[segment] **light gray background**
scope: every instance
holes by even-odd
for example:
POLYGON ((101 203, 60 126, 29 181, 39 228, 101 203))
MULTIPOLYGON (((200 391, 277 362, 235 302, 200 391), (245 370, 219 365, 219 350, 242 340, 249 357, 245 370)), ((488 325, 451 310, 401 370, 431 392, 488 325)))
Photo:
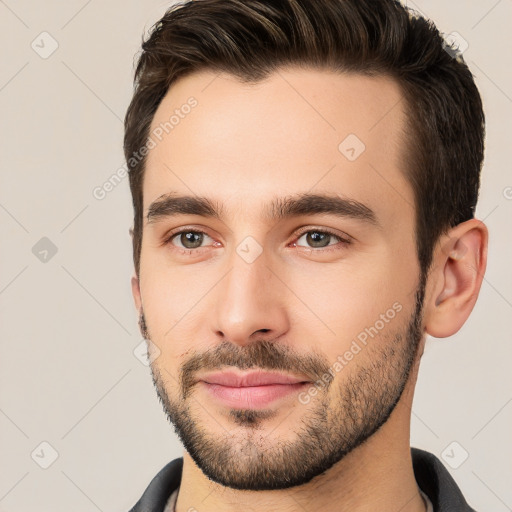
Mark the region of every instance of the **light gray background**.
MULTIPOLYGON (((1 309, 0 396, 0 511, 128 511, 163 464, 182 454, 182 449, 157 400, 148 369, 133 353, 141 341, 129 283, 132 272, 131 244, 128 232, 133 217, 127 177, 101 201, 92 194, 124 164, 122 149, 123 119, 132 91, 133 58, 139 47, 142 33, 161 17, 170 2, 123 0, 30 1, 0 0, 0 32, 2 55, 0 70, 1 162, 0 213, 1 226, 0 305, 1 309), (55 255, 43 253, 46 236, 58 248, 55 255), (54 44, 45 31, 59 44, 57 50, 46 59, 39 56, 54 44), (59 456, 46 470, 39 466, 52 461, 52 448, 59 456)), ((427 340, 413 407, 411 444, 431 451, 444 460, 469 501, 478 511, 512 511, 512 450, 510 439, 512 412, 510 319, 512 315, 511 228, 512 200, 511 152, 512 74, 512 0, 450 1, 420 1, 408 3, 432 18, 443 33, 459 32, 470 46, 464 53, 483 96, 487 119, 486 158, 477 215, 490 228, 489 263, 477 305, 464 327, 452 338, 427 340), (470 456, 455 470, 446 461, 460 459, 466 450, 470 456)))

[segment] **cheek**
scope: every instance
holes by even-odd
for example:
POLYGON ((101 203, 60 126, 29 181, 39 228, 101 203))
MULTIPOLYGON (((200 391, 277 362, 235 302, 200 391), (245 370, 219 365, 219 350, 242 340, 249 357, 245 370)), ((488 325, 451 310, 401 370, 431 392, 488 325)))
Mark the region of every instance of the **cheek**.
POLYGON ((141 266, 141 293, 146 321, 153 340, 162 340, 166 337, 173 337, 172 329, 179 324, 179 319, 186 313, 188 304, 196 296, 190 284, 186 287, 179 277, 180 273, 173 273, 160 267, 154 266, 148 261, 146 266, 149 270, 144 272, 141 266))
POLYGON ((177 260, 172 258, 170 249, 164 248, 150 248, 143 252, 141 260, 141 291, 147 309, 166 311, 171 307, 170 313, 179 318, 180 311, 183 313, 193 305, 212 285, 216 276, 216 270, 199 262, 197 258, 188 260, 186 256, 177 260), (208 281, 213 281, 209 285, 208 281))
POLYGON ((299 330, 304 333, 304 340, 318 340, 321 345, 321 350, 333 361, 349 347, 354 339, 365 339, 370 331, 377 340, 388 334, 390 329, 395 330, 406 322, 404 316, 414 298, 415 270, 397 263, 390 250, 378 263, 356 265, 345 262, 325 272, 312 273, 291 276, 294 291, 301 301, 295 301, 294 313, 299 323, 299 330))
POLYGON ((152 341, 160 348, 165 368, 174 373, 178 366, 178 361, 183 361, 192 350, 203 351, 208 349, 207 341, 212 339, 206 331, 204 327, 211 324, 208 320, 211 313, 210 302, 215 291, 214 286, 219 280, 219 273, 213 268, 204 268, 201 272, 193 265, 183 266, 179 268, 171 268, 167 265, 153 261, 148 258, 145 263, 147 271, 143 275, 141 282, 141 291, 144 307, 144 313, 152 341))

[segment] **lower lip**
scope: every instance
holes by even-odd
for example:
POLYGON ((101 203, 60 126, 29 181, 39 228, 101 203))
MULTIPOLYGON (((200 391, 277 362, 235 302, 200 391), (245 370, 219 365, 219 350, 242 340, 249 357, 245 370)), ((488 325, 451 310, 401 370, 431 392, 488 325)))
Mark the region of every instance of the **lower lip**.
POLYGON ((277 384, 256 386, 240 387, 232 387, 209 383, 201 382, 212 396, 227 406, 235 408, 244 408, 255 409, 267 406, 276 400, 296 393, 302 389, 309 385, 309 383, 283 384, 277 384))

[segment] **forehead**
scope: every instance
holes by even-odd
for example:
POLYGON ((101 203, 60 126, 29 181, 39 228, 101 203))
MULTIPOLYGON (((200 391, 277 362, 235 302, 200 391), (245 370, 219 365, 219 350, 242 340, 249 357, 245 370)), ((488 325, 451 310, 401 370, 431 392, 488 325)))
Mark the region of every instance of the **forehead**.
POLYGON ((309 69, 285 68, 273 73, 264 81, 254 84, 242 83, 232 75, 207 71, 192 74, 174 83, 158 107, 152 122, 149 134, 154 144, 147 157, 143 191, 145 215, 150 204, 159 197, 170 192, 211 198, 225 205, 229 213, 252 217, 264 213, 268 198, 308 192, 334 193, 370 205, 384 221, 393 222, 412 218, 414 201, 411 188, 404 175, 405 133, 405 101, 397 83, 387 76, 368 76, 309 69))

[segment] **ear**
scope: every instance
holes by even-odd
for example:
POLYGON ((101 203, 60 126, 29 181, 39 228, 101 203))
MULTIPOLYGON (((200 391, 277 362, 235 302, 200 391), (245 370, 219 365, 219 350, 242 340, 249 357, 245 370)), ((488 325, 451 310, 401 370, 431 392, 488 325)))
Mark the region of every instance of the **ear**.
POLYGON ((460 329, 469 316, 476 302, 480 290, 486 267, 487 261, 488 231, 484 223, 476 219, 470 219, 454 227, 445 235, 441 237, 434 250, 432 270, 429 275, 430 289, 426 303, 424 320, 425 330, 431 336, 441 338, 453 335, 460 329))
MULTIPOLYGON (((140 314, 142 303, 140 289, 139 277, 138 277, 134 268, 134 272, 131 278, 131 282, 132 294, 134 301, 135 307, 140 314)), ((133 243, 133 239, 134 233, 133 228, 129 228, 129 233, 131 237, 133 243)))
POLYGON ((140 286, 139 279, 135 272, 134 273, 131 278, 131 282, 132 294, 134 301, 135 307, 139 313, 141 310, 142 303, 140 291, 140 286))

